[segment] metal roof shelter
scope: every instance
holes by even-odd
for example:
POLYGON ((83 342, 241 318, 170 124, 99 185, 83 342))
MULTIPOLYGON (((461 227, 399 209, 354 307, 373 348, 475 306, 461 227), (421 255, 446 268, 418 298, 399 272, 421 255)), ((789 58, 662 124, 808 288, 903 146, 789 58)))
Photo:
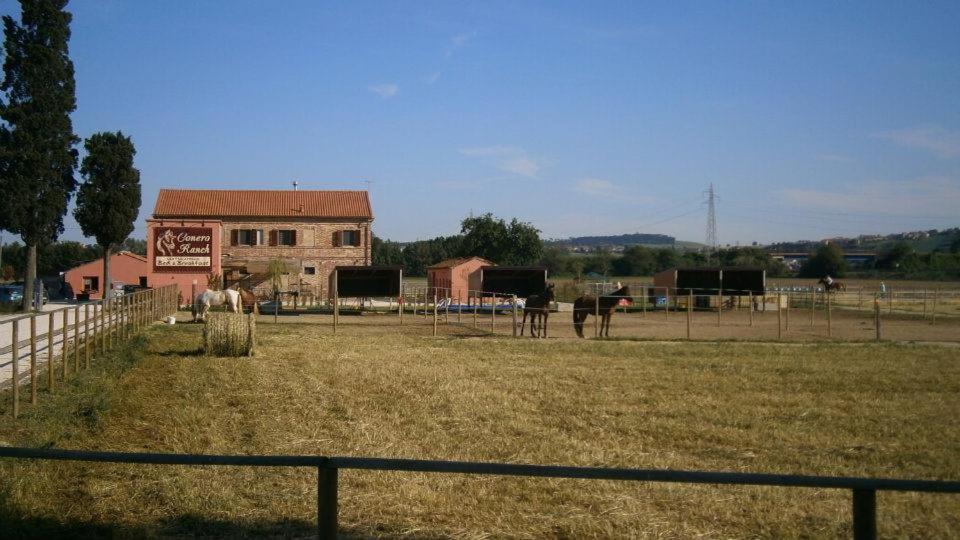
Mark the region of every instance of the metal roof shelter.
POLYGON ((667 287, 681 294, 687 294, 692 291, 693 295, 714 295, 721 291, 731 294, 743 293, 764 294, 765 288, 765 270, 760 268, 744 267, 677 267, 658 273, 654 276, 654 287, 667 287))
POLYGON ((330 292, 336 290, 339 297, 347 298, 399 297, 402 290, 402 266, 336 266, 330 277, 330 292))
POLYGON ((547 278, 547 268, 542 266, 484 266, 480 268, 482 288, 483 292, 493 292, 505 295, 515 295, 520 298, 526 298, 535 294, 541 294, 545 290, 547 278))

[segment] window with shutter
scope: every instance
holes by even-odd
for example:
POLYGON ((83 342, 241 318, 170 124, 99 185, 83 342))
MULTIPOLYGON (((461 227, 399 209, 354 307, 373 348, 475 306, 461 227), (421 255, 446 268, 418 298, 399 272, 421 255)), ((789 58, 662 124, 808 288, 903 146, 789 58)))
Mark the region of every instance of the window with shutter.
POLYGON ((270 246, 274 246, 278 245, 278 231, 276 230, 270 230, 268 234, 269 234, 269 244, 270 246))
POLYGON ((234 229, 230 231, 231 235, 231 245, 235 246, 239 245, 239 234, 240 230, 234 229))
POLYGON ((276 245, 288 246, 292 246, 296 245, 295 236, 295 230, 279 230, 275 231, 276 235, 276 245))
POLYGON ((337 231, 333 232, 333 241, 332 243, 333 247, 339 247, 342 245, 341 238, 341 232, 343 231, 337 231))

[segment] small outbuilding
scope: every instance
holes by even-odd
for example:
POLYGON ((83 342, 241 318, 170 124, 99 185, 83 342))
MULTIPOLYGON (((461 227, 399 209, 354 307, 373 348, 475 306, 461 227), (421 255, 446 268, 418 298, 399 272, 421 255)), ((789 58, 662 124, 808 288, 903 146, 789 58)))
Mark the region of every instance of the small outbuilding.
POLYGON ((527 298, 533 295, 543 293, 545 289, 548 269, 541 266, 485 266, 480 269, 482 290, 486 292, 491 292, 506 296, 514 295, 520 298, 527 298))
MULTIPOLYGON (((147 286, 148 266, 146 257, 140 256, 128 251, 121 251, 111 255, 110 264, 111 279, 115 286, 119 284, 130 285, 147 286)), ((63 275, 63 280, 70 285, 75 294, 89 294, 90 299, 103 299, 103 257, 68 270, 63 275)))
POLYGON ((696 303, 697 307, 714 307, 714 299, 720 295, 729 296, 763 295, 765 290, 765 270, 758 268, 732 267, 682 267, 665 270, 654 275, 654 287, 653 294, 681 298, 691 293, 697 297, 696 303))
POLYGON ((492 262, 480 257, 476 256, 444 260, 427 268, 427 279, 428 287, 449 290, 449 297, 459 302, 467 302, 471 296, 471 291, 481 291, 482 285, 481 268, 493 266, 492 262))

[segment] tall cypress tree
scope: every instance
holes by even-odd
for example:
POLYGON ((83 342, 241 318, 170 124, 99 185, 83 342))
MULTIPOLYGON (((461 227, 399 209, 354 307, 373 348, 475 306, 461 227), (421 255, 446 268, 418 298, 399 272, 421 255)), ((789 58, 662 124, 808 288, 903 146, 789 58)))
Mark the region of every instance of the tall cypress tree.
POLYGON ((124 242, 132 231, 141 203, 140 173, 133 165, 133 159, 136 152, 132 140, 119 131, 115 133, 97 133, 85 140, 86 155, 83 160, 80 171, 85 181, 79 188, 74 215, 85 235, 95 237, 103 255, 103 298, 107 297, 111 289, 109 266, 112 248, 124 242))
POLYGON ((69 199, 76 188, 74 173, 77 163, 77 153, 73 146, 79 141, 73 132, 70 113, 76 109, 74 67, 67 54, 72 15, 64 11, 67 0, 21 0, 21 20, 18 24, 11 16, 3 16, 5 42, 4 77, 0 88, 4 98, 0 104, 0 184, 0 227, 20 235, 29 248, 24 299, 25 308, 31 305, 36 274, 37 246, 55 240, 63 231, 63 220, 69 199))

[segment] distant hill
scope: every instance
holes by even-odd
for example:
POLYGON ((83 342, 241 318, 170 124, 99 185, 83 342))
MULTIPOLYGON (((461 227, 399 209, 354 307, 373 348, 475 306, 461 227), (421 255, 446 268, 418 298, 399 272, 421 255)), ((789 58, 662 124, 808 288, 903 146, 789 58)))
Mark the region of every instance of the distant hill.
POLYGON ((676 243, 676 239, 671 236, 659 234, 650 234, 635 233, 629 234, 602 236, 590 236, 574 237, 558 240, 546 240, 545 244, 572 248, 581 247, 588 248, 607 247, 625 247, 637 245, 664 247, 673 247, 676 243))

